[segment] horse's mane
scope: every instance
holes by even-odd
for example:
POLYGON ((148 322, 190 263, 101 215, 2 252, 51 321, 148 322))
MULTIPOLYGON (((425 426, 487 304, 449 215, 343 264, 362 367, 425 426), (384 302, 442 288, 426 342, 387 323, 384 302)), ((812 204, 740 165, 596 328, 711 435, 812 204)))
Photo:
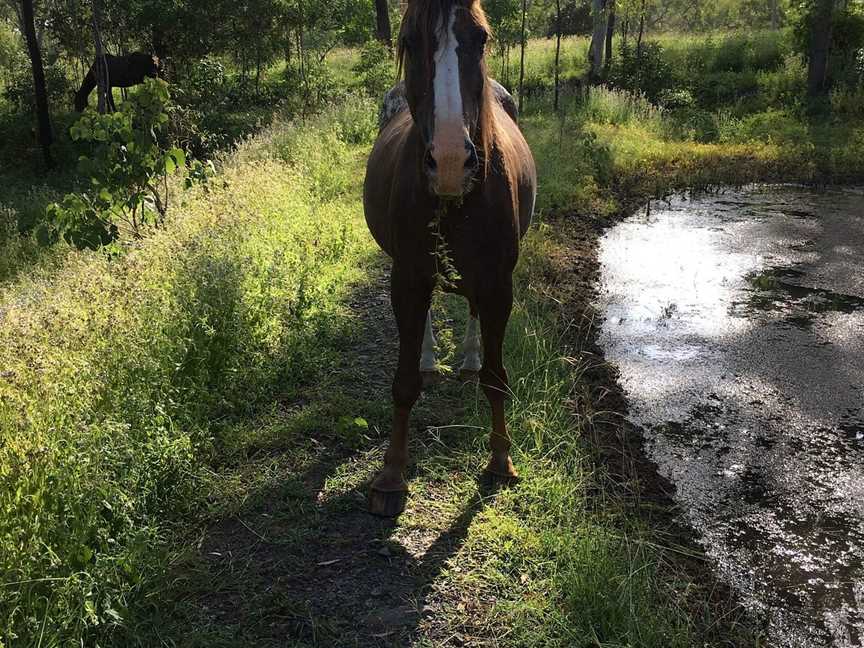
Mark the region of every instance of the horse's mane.
MULTIPOLYGON (((404 37, 409 34, 420 34, 427 36, 436 33, 443 17, 449 16, 451 10, 455 5, 468 11, 477 26, 485 30, 491 39, 492 31, 479 0, 409 0, 404 12, 399 37, 397 54, 398 76, 402 77, 405 59, 408 54, 404 37)), ((501 144, 494 111, 494 98, 486 67, 485 57, 481 64, 481 71, 484 81, 483 91, 479 106, 478 119, 478 153, 482 161, 485 176, 488 172, 493 150, 496 144, 501 144)), ((434 51, 429 43, 423 43, 428 55, 422 63, 430 69, 433 62, 434 51)))

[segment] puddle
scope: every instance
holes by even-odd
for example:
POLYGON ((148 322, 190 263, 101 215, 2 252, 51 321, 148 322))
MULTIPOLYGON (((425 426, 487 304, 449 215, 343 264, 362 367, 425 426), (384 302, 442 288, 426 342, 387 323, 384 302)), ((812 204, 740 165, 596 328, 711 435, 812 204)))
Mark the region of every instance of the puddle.
POLYGON ((622 382, 630 397, 634 422, 646 429, 648 451, 666 477, 676 484, 678 501, 722 576, 740 592, 743 602, 763 617, 771 646, 864 646, 864 189, 852 188, 815 193, 793 187, 763 187, 692 199, 682 197, 637 214, 609 231, 602 241, 604 323, 600 339, 608 358, 619 367, 622 382))

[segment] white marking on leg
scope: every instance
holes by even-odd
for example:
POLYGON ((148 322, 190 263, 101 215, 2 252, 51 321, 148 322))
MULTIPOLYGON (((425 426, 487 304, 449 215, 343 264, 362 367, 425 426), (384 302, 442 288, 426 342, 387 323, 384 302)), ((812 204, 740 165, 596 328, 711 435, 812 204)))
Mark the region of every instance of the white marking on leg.
POLYGON ((438 30, 438 48, 434 56, 434 96, 435 104, 432 154, 436 162, 439 188, 445 193, 460 193, 464 179, 464 165, 468 155, 465 146, 465 140, 468 134, 464 121, 458 53, 457 54, 458 40, 454 31, 457 7, 454 6, 448 18, 443 18, 438 30))
POLYGON ((427 314, 426 326, 424 335, 420 365, 420 372, 433 372, 437 371, 437 360, 435 351, 435 347, 437 343, 432 326, 431 309, 427 314))
POLYGON ((478 317, 471 316, 466 327, 466 336, 463 344, 464 360, 461 369, 462 372, 479 372, 482 366, 482 344, 478 317))

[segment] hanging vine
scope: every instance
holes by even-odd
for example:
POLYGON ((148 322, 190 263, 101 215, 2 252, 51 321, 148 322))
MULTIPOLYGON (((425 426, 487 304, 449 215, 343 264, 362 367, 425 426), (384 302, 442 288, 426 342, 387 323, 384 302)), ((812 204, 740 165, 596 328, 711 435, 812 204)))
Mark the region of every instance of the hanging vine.
POLYGON ((429 227, 433 241, 433 249, 431 253, 435 260, 435 269, 434 278, 437 289, 455 289, 457 284, 461 279, 451 255, 446 238, 442 232, 442 220, 450 206, 460 206, 457 202, 446 202, 441 200, 434 213, 434 218, 429 222, 429 227))

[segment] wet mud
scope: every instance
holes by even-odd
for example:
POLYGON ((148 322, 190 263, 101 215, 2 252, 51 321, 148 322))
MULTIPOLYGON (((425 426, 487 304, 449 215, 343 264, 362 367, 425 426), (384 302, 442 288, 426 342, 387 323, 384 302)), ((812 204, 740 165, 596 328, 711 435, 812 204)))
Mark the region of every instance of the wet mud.
POLYGON ((648 455, 675 486, 677 503, 718 571, 762 620, 771 646, 864 646, 864 189, 848 188, 816 193, 794 187, 763 187, 651 205, 609 230, 601 240, 600 344, 608 360, 616 365, 630 404, 630 419, 644 430, 648 455))

